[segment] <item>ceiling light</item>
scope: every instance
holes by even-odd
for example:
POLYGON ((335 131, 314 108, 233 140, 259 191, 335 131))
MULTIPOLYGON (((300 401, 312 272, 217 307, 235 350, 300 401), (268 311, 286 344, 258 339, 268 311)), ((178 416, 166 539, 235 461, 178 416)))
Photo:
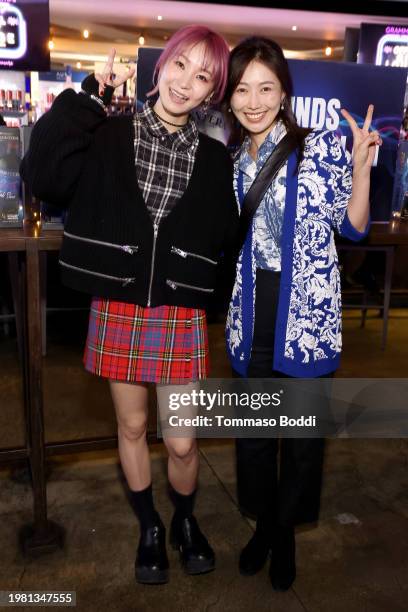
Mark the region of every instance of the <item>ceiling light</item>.
POLYGON ((158 21, 162 21, 163 19, 164 18, 160 15, 158 15, 157 19, 158 21))
POLYGON ((328 56, 328 57, 332 55, 332 48, 330 43, 329 42, 325 49, 325 55, 328 56))
POLYGON ((145 43, 145 37, 142 35, 140 35, 138 40, 139 44, 140 45, 144 45, 145 43))
POLYGON ((69 52, 53 51, 53 59, 58 59, 62 60, 61 63, 65 63, 71 65, 73 61, 79 61, 89 63, 101 63, 106 64, 107 58, 106 54, 89 54, 69 52))
POLYGON ((292 26, 292 31, 297 31, 297 26, 295 25, 292 26))
POLYGON ((55 46, 54 42, 52 41, 54 40, 49 40, 48 44, 48 48, 51 50, 53 50, 55 46))
POLYGON ((81 69, 82 65, 80 61, 79 60, 76 64, 76 67, 79 69, 81 69))
POLYGON ((89 37, 89 30, 85 29, 84 31, 83 29, 83 37, 86 39, 90 38, 89 37))

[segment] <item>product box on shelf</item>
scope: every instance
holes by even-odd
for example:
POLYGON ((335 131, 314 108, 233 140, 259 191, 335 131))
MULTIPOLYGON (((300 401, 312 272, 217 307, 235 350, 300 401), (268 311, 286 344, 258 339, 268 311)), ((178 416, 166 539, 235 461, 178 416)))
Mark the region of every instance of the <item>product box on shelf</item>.
MULTIPOLYGON (((22 189, 23 193, 24 211, 24 219, 36 222, 40 222, 43 229, 54 229, 58 230, 63 228, 65 212, 49 203, 37 200, 29 191, 24 183, 22 189)), ((32 130, 32 126, 29 126, 20 128, 21 138, 21 157, 24 157, 29 148, 30 138, 32 130)))
POLYGON ((19 173, 20 157, 20 133, 18 128, 0 127, 0 227, 21 227, 23 223, 23 210, 21 188, 21 181, 19 173))

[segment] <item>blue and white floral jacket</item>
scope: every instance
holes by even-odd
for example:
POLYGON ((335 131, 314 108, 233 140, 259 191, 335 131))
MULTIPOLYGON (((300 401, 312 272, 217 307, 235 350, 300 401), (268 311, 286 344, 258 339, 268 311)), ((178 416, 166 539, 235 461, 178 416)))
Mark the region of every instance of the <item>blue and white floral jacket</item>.
MULTIPOLYGON (((332 372, 338 367, 341 350, 341 289, 337 255, 334 239, 334 229, 342 236, 355 241, 361 240, 368 234, 369 222, 364 232, 359 232, 352 226, 347 213, 347 205, 351 196, 352 176, 350 154, 344 151, 337 136, 330 131, 314 131, 306 137, 303 159, 296 174, 296 152, 292 154, 275 179, 272 188, 276 197, 277 185, 286 185, 285 203, 281 242, 281 276, 275 335, 273 369, 294 377, 316 377, 332 372)), ((251 353, 254 319, 256 264, 254 254, 254 237, 252 224, 237 262, 236 277, 228 313, 226 330, 227 350, 233 368, 242 375, 246 375, 251 353)), ((237 200, 239 204, 238 184, 240 154, 237 155, 234 170, 234 186, 237 200)), ((286 133, 281 128, 279 139, 286 133)))

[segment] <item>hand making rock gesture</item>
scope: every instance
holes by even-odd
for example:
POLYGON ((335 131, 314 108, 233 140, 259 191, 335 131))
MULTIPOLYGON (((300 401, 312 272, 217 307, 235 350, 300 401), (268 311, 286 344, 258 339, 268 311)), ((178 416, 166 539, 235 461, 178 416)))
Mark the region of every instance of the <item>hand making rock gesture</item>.
POLYGON ((133 68, 129 70, 124 74, 120 75, 114 75, 113 70, 114 59, 116 54, 116 48, 111 48, 108 56, 108 60, 101 74, 95 74, 95 78, 99 84, 99 95, 102 96, 104 92, 106 85, 111 86, 115 88, 121 85, 135 74, 135 69, 133 68))

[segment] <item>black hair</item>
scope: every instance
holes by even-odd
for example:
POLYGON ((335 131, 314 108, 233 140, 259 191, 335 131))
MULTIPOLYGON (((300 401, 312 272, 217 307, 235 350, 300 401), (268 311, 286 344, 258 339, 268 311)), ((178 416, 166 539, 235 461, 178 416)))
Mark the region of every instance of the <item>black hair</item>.
POLYGON ((292 110, 291 101, 293 86, 288 64, 281 48, 275 41, 265 37, 252 36, 243 40, 231 51, 229 61, 228 81, 222 107, 227 119, 231 132, 229 143, 232 147, 241 145, 246 134, 246 130, 239 123, 230 110, 230 100, 244 73, 251 61, 257 60, 274 72, 280 83, 285 94, 282 107, 279 111, 277 118, 282 120, 288 132, 292 134, 295 138, 299 152, 298 159, 298 165, 303 157, 304 139, 312 130, 300 127, 292 110))

